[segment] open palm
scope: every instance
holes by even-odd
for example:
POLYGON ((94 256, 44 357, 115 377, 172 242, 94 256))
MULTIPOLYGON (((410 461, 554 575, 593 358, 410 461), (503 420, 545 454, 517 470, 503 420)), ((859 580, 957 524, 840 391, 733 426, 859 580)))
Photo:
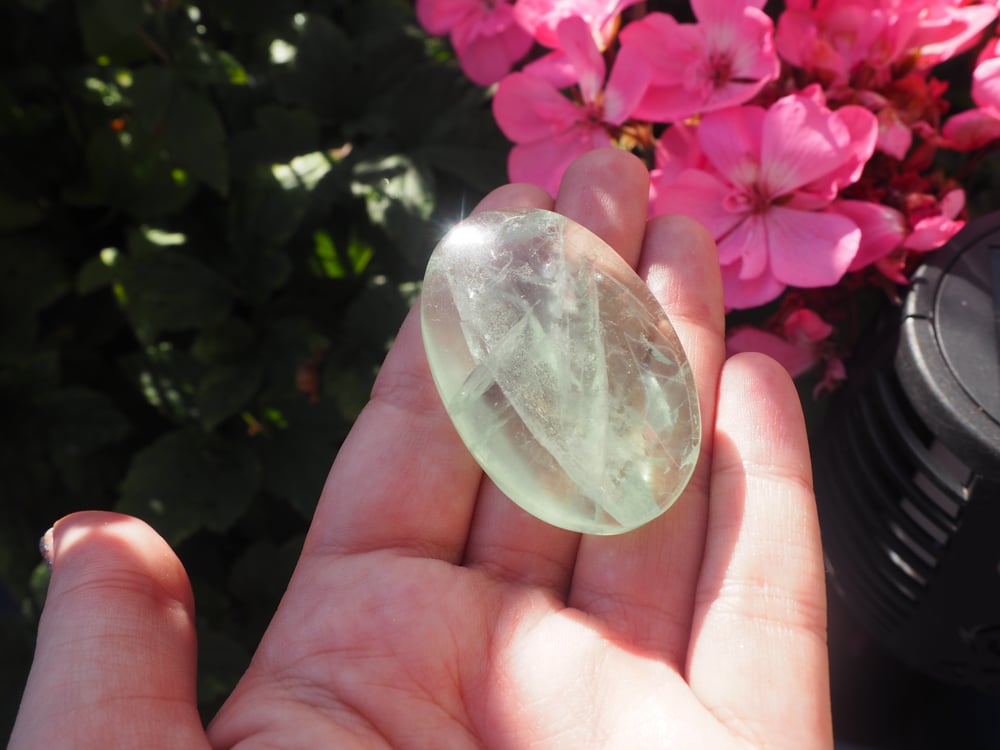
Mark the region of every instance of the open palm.
POLYGON ((721 292, 714 246, 702 228, 677 216, 646 222, 647 172, 624 152, 594 151, 570 166, 556 202, 534 187, 511 184, 490 194, 479 208, 552 207, 594 230, 638 269, 673 320, 696 374, 705 429, 701 460, 689 487, 673 509, 645 527, 617 537, 585 537, 538 522, 509 502, 481 472, 455 434, 430 379, 414 315, 405 323, 378 379, 371 402, 354 427, 330 473, 293 580, 245 676, 206 732, 195 709, 195 646, 192 597, 184 570, 162 540, 136 519, 105 513, 77 513, 55 526, 53 574, 33 667, 10 747, 355 748, 822 748, 832 746, 827 679, 823 574, 805 435, 794 389, 779 366, 758 355, 725 360, 721 292))

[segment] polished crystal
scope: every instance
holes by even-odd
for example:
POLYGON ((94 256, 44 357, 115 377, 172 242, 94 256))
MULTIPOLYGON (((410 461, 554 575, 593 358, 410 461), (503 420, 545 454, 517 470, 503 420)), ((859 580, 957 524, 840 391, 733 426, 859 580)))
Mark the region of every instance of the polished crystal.
POLYGON ((556 213, 540 210, 479 212, 454 227, 434 250, 426 270, 421 303, 422 332, 430 369, 446 409, 464 443, 486 473, 509 498, 530 513, 555 526, 591 534, 614 534, 631 530, 658 516, 676 500, 689 480, 698 457, 701 433, 698 402, 690 366, 670 321, 645 284, 611 247, 584 227, 556 213))

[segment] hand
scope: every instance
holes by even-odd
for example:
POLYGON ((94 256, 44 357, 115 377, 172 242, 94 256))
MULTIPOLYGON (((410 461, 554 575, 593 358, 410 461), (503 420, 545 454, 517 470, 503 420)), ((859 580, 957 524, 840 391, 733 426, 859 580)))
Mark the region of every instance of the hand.
MULTIPOLYGON (((195 707, 196 652, 192 594, 184 570, 163 540, 139 520, 108 513, 77 513, 54 526, 52 576, 33 665, 10 748, 500 748, 521 749, 768 748, 819 749, 832 747, 826 644, 824 576, 805 432, 795 390, 781 367, 759 355, 725 358, 721 290, 713 241, 702 228, 681 217, 663 217, 646 224, 647 171, 636 159, 620 151, 592 151, 571 165, 553 208, 588 226, 636 266, 672 319, 696 373, 705 430, 701 459, 687 491, 665 515, 630 534, 586 538, 536 521, 506 499, 482 474, 454 432, 429 376, 415 313, 403 325, 367 405, 333 465, 289 588, 245 676, 206 731, 195 707)), ((529 185, 508 185, 487 196, 481 208, 553 207, 551 198, 529 185)))

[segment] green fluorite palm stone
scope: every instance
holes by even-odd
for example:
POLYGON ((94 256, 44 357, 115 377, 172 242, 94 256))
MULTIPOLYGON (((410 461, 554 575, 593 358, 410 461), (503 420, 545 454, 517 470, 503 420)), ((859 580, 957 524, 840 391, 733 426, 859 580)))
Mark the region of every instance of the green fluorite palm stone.
POLYGON ((541 210, 479 212, 454 227, 434 250, 427 267, 421 300, 422 333, 430 368, 445 407, 466 446, 495 485, 526 511, 555 526, 590 534, 617 534, 636 528, 663 513, 684 490, 698 457, 701 434, 698 402, 690 366, 670 321, 645 284, 608 244, 582 226, 558 214, 541 210))

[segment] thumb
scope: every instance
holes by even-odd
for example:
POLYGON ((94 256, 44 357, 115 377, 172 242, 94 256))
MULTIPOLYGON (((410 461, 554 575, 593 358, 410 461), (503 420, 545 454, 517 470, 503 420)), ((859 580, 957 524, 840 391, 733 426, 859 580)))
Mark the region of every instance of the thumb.
POLYGON ((34 660, 8 749, 57 748, 166 747, 209 748, 196 706, 196 642, 192 591, 182 565, 164 540, 142 521, 114 513, 82 512, 61 519, 46 537, 53 573, 40 623, 34 660))

